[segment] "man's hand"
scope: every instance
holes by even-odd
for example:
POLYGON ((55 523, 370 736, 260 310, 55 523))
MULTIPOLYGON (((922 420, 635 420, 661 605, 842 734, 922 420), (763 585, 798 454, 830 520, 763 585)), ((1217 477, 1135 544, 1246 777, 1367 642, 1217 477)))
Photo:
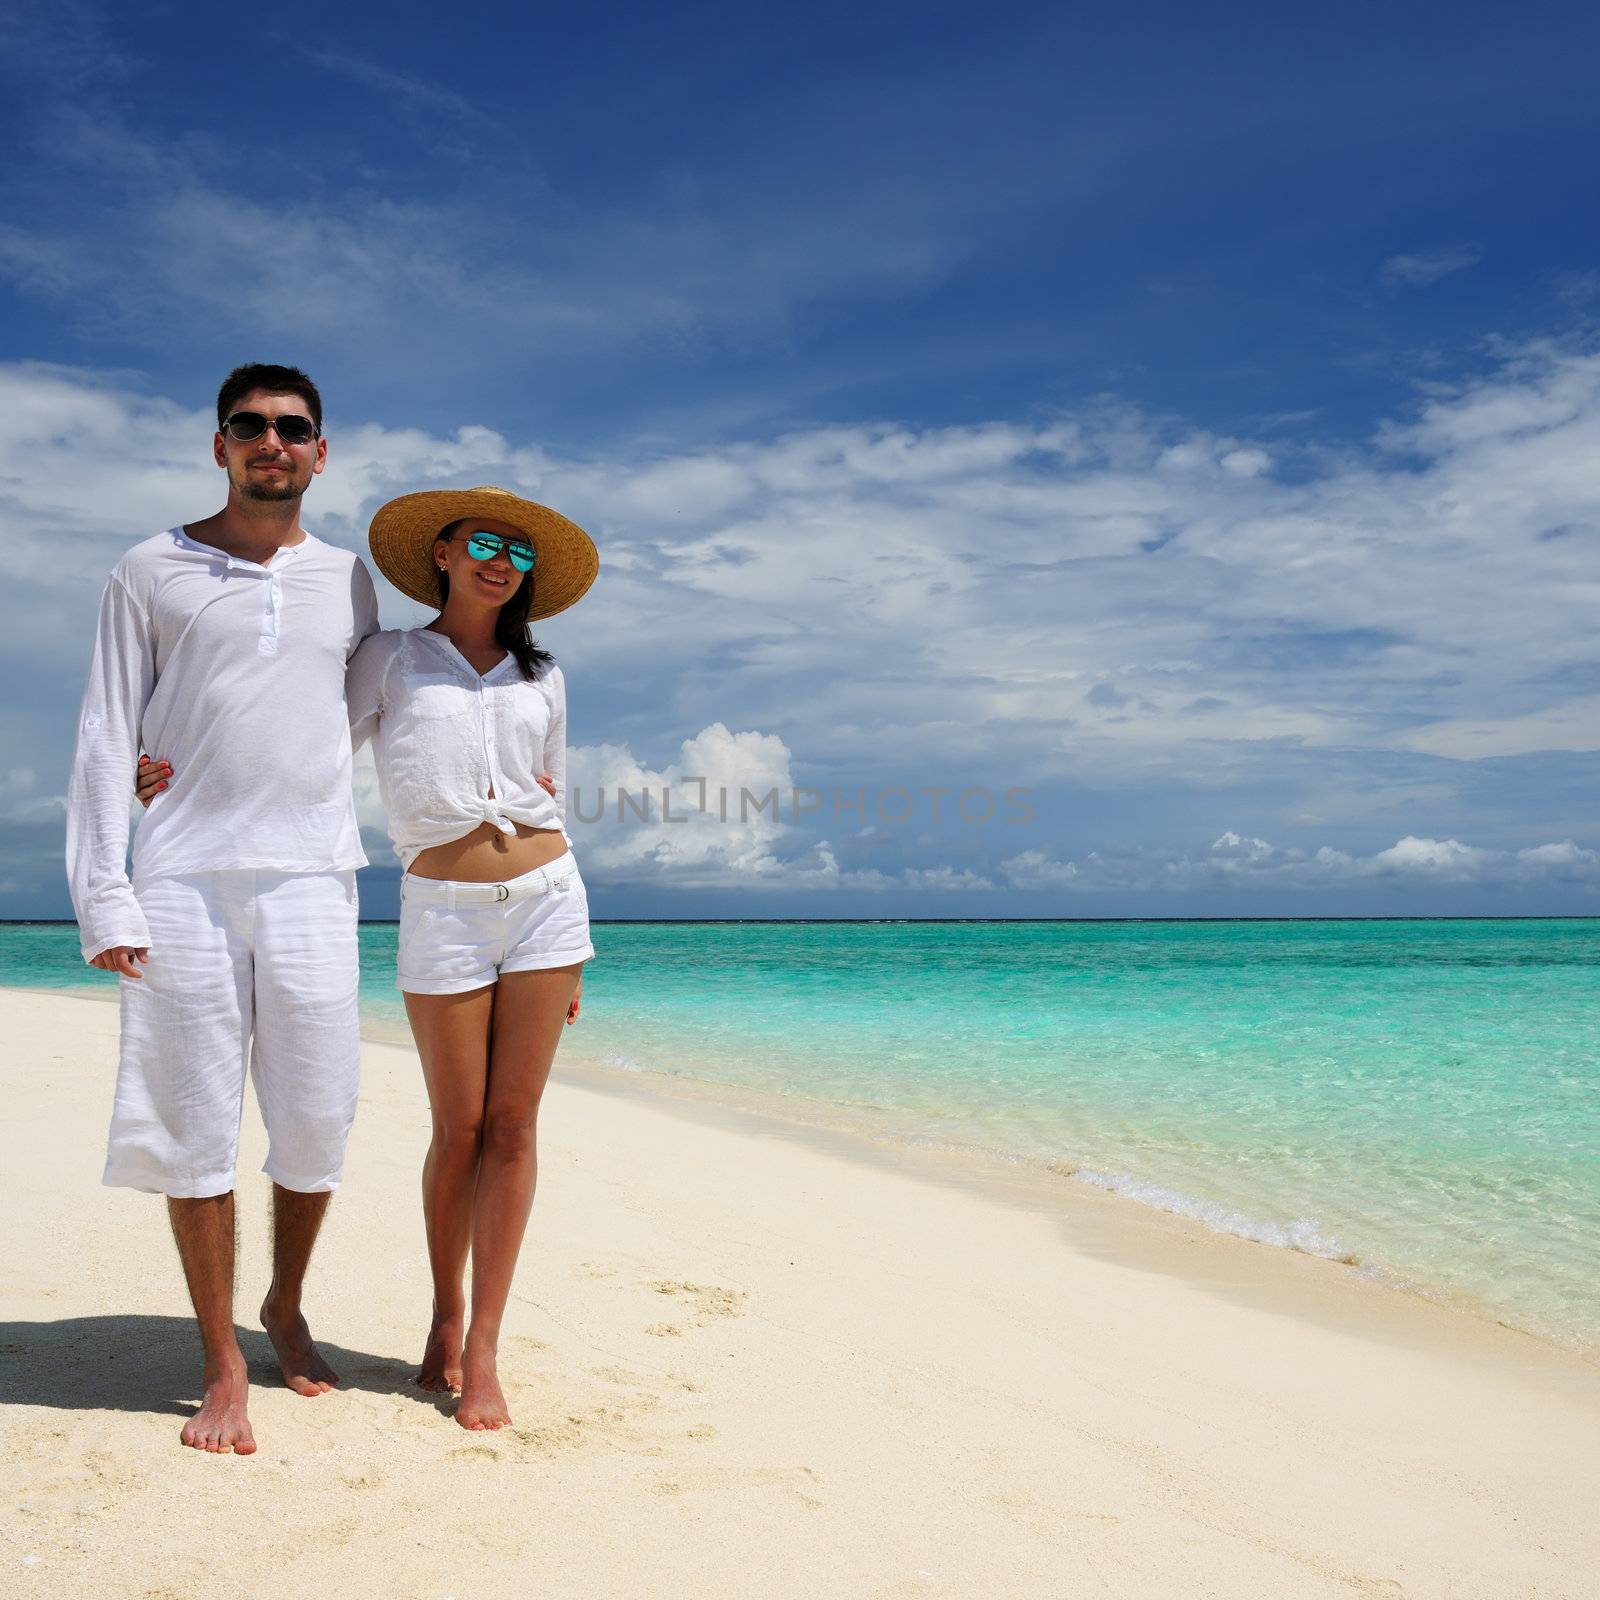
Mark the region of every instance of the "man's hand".
POLYGON ((148 961, 149 947, 111 947, 91 958, 89 964, 101 970, 114 972, 125 978, 142 979, 142 973, 135 967, 135 962, 142 963, 148 961))
MULTIPOLYGON (((147 962, 149 953, 148 947, 119 946, 103 951, 90 959, 89 964, 98 969, 116 973, 123 978, 142 979, 142 975, 135 964, 147 962)), ((140 754, 135 783, 135 794, 141 804, 147 807, 154 795, 166 789, 171 773, 170 763, 152 762, 148 756, 140 754)))
POLYGON ((154 796, 167 788, 172 770, 169 762, 152 760, 146 755, 140 755, 136 776, 135 795, 142 805, 148 807, 154 796))

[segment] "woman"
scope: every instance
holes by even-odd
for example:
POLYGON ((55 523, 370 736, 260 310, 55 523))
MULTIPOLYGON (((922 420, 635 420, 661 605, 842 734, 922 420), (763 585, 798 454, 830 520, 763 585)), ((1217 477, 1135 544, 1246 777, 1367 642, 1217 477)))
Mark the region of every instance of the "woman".
MULTIPOLYGON (((424 628, 377 633, 364 641, 349 665, 347 689, 353 743, 372 741, 391 835, 403 865, 397 977, 418 1048, 432 1108, 432 1139, 423 1168, 423 1205, 434 1290, 433 1315, 417 1381, 430 1392, 460 1392, 457 1421, 469 1430, 498 1429, 511 1421, 496 1367, 499 1332, 536 1185, 536 1117, 562 1028, 579 1016, 582 964, 592 957, 586 891, 565 830, 565 689, 560 667, 529 638, 528 623, 573 605, 594 581, 599 559, 586 533, 556 513, 497 488, 419 492, 390 502, 375 515, 368 540, 375 564, 404 594, 440 609, 424 628), (463 1282, 469 1253, 473 1265, 470 1309, 463 1282)), ((142 769, 141 798, 158 791, 170 770, 160 763, 142 769)))

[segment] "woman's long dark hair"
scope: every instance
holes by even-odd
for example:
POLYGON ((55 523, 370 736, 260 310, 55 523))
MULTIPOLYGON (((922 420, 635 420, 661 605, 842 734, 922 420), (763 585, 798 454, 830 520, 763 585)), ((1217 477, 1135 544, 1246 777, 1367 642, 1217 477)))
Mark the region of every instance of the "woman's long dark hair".
MULTIPOLYGON (((495 640, 514 656, 525 680, 533 681, 539 674, 539 669, 554 661, 553 654, 539 647, 529 633, 528 614, 533 601, 535 572, 529 572, 496 615, 495 640)), ((442 568, 437 570, 440 609, 444 608, 449 596, 449 574, 442 568)), ((456 531, 472 518, 464 518, 446 525, 436 537, 450 540, 456 531)))

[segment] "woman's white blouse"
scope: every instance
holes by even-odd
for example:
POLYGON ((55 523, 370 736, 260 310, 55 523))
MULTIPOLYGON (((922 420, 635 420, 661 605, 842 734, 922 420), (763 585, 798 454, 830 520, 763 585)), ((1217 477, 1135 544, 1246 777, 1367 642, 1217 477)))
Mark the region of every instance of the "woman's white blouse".
POLYGON ((544 664, 533 682, 525 679, 511 654, 482 676, 444 635, 419 628, 375 633, 365 640, 350 662, 345 686, 354 748, 371 739, 391 838, 405 868, 424 850, 465 836, 486 821, 509 835, 517 822, 536 829, 557 828, 566 837, 565 734, 566 716, 564 677, 556 663, 544 664), (541 771, 551 775, 557 792, 554 799, 535 781, 541 771))

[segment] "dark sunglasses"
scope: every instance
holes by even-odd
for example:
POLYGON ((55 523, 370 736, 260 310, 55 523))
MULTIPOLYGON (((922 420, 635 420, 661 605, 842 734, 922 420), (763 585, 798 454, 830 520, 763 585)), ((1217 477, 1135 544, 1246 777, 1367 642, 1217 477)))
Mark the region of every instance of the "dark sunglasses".
POLYGON ((261 437, 270 425, 285 445, 306 445, 318 437, 318 426, 304 415, 292 414, 271 418, 252 411, 240 411, 232 414, 222 425, 222 430, 240 442, 251 442, 261 437))
POLYGON ((535 565, 536 553, 532 547, 525 543, 511 541, 500 535, 480 530, 469 535, 467 545, 468 552, 473 558, 482 561, 491 559, 502 552, 506 554, 515 569, 523 573, 531 571, 535 565))

